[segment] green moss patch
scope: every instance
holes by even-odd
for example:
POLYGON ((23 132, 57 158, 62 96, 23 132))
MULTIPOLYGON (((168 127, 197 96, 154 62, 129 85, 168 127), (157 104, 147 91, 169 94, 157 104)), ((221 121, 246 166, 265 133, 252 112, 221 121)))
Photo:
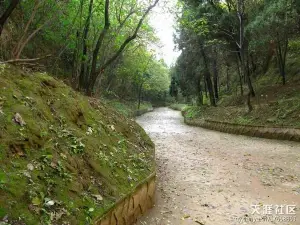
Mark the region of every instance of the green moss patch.
POLYGON ((146 134, 134 121, 115 111, 110 107, 96 99, 87 98, 74 91, 63 83, 45 74, 39 73, 29 74, 9 65, 0 65, 0 209, 0 219, 5 218, 9 223, 22 224, 89 224, 95 217, 99 217, 119 199, 127 194, 142 180, 149 176, 155 170, 154 159, 154 148, 153 144, 146 134), (20 123, 20 118, 25 124, 20 123))

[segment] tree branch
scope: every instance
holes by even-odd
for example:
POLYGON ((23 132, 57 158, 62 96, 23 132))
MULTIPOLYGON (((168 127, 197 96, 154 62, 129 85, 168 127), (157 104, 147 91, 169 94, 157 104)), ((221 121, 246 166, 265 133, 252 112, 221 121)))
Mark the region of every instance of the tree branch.
POLYGON ((34 62, 39 61, 43 59, 51 57, 53 55, 47 55, 42 57, 30 59, 15 59, 9 60, 2 62, 0 62, 0 64, 4 64, 8 63, 11 64, 26 63, 34 62))
POLYGON ((101 68, 97 73, 99 73, 112 63, 115 59, 116 60, 123 51, 128 44, 137 37, 137 35, 146 17, 153 8, 158 4, 159 0, 155 0, 155 2, 147 8, 147 9, 139 21, 139 22, 133 34, 126 39, 120 47, 118 51, 108 60, 107 60, 101 68))
POLYGON ((92 64, 91 69, 91 74, 93 75, 95 73, 96 69, 97 59, 99 51, 102 45, 106 34, 110 27, 109 12, 109 8, 110 0, 105 0, 105 25, 99 36, 96 46, 93 52, 92 64))

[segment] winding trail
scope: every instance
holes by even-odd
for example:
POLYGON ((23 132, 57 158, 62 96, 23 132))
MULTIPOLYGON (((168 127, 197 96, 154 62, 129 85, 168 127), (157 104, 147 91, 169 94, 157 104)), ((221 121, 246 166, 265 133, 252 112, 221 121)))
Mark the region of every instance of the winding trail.
POLYGON ((148 133, 156 145, 157 174, 158 178, 156 204, 149 214, 139 221, 137 225, 181 225, 192 224, 219 225, 252 224, 268 225, 275 224, 287 224, 300 225, 300 172, 300 144, 292 142, 271 140, 232 135, 184 125, 180 112, 165 108, 160 108, 152 112, 139 117, 137 121, 148 133), (279 215, 274 213, 276 205, 297 205, 295 215, 279 215), (253 214, 253 207, 259 207, 260 214, 253 214), (270 207, 273 207, 273 215, 268 215, 270 207), (262 219, 264 215, 268 216, 269 221, 262 219), (291 220, 290 222, 276 221, 284 219, 291 220), (254 219, 263 221, 249 221, 254 219))

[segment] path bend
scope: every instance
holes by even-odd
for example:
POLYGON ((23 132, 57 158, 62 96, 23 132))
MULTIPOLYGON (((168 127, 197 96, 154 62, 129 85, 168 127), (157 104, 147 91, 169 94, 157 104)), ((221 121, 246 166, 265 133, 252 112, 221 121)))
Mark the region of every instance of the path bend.
POLYGON ((137 225, 182 225, 191 224, 220 225, 253 224, 265 225, 278 224, 287 224, 300 225, 300 211, 296 211, 296 215, 288 215, 287 219, 296 220, 287 222, 271 220, 277 219, 276 215, 270 216, 269 221, 245 222, 250 218, 259 220, 262 215, 252 214, 254 205, 259 205, 261 214, 266 205, 270 205, 274 208, 278 205, 295 205, 300 209, 300 169, 300 144, 286 141, 280 141, 233 135, 185 125, 181 116, 180 112, 165 108, 158 108, 154 112, 148 113, 138 118, 137 122, 145 129, 156 145, 156 158, 158 170, 158 177, 156 206, 151 210, 149 214, 139 221, 137 225))

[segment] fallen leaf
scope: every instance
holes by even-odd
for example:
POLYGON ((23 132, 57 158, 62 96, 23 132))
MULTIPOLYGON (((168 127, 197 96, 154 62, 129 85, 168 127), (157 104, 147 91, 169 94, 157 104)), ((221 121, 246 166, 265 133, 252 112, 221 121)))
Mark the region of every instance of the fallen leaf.
POLYGON ((63 208, 64 209, 62 209, 58 212, 51 212, 50 216, 51 220, 52 221, 56 221, 60 219, 61 219, 62 216, 68 214, 67 210, 63 208))
POLYGON ((32 199, 32 204, 35 206, 37 206, 41 204, 42 203, 40 199, 37 197, 36 197, 32 199))
POLYGON ((111 130, 114 131, 115 131, 115 129, 114 125, 110 125, 111 130))
POLYGON ((67 156, 65 154, 61 153, 60 152, 60 156, 64 159, 67 159, 67 156))
POLYGON ((25 171, 24 170, 23 175, 26 176, 24 177, 31 178, 31 176, 29 172, 25 171))
POLYGON ((185 215, 180 219, 184 220, 190 217, 190 215, 185 215))
POLYGON ((27 169, 31 171, 35 170, 34 169, 34 166, 30 163, 27 165, 27 169))
POLYGON ((88 129, 86 133, 88 135, 92 135, 93 133, 93 129, 90 127, 88 127, 88 129))
POLYGON ((13 121, 21 126, 25 126, 26 124, 26 123, 23 119, 21 115, 19 113, 15 113, 13 120, 13 121))
POLYGON ((98 201, 102 201, 103 199, 104 198, 100 195, 91 195, 98 201))

